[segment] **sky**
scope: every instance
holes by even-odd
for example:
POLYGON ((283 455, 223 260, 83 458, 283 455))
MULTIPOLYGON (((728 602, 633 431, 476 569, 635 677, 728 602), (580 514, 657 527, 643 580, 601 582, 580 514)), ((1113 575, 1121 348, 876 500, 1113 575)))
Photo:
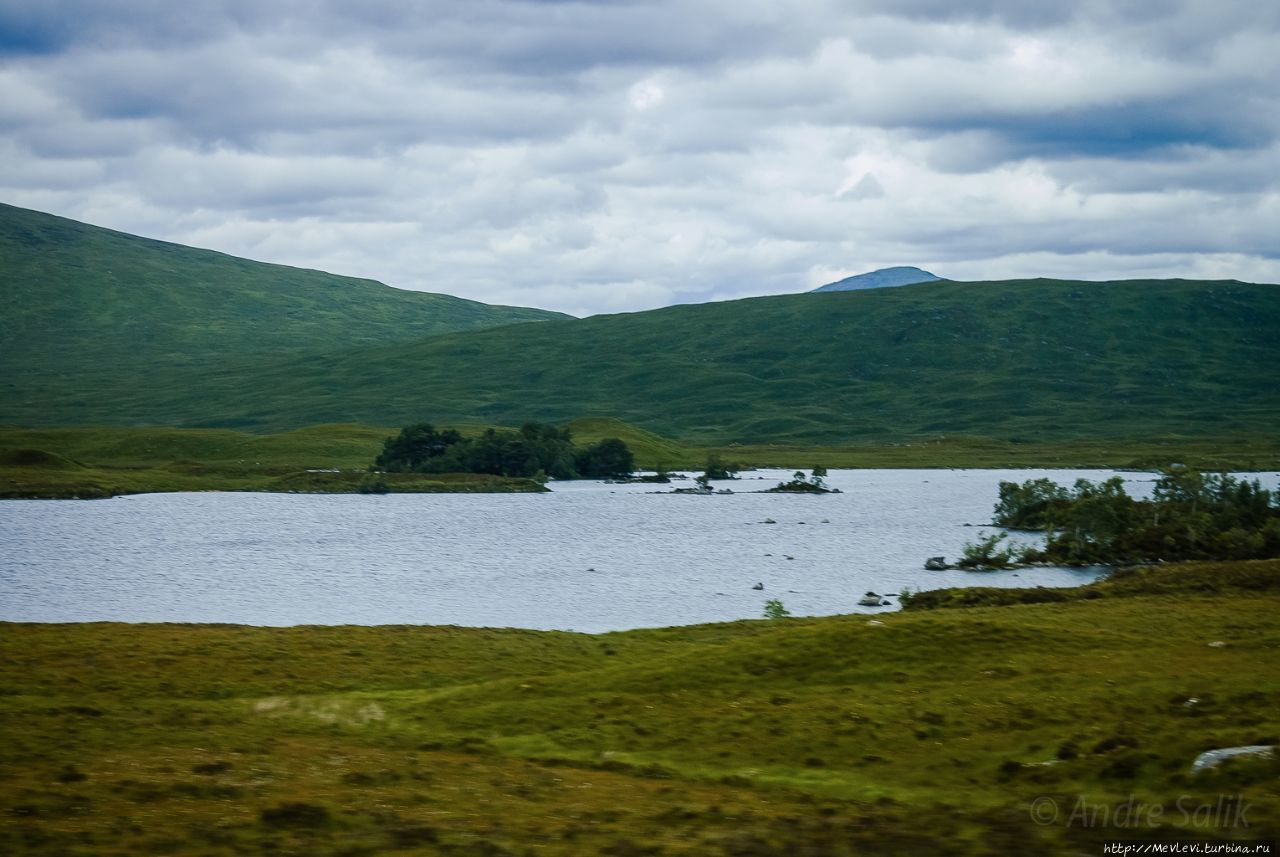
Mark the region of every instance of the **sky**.
POLYGON ((1030 0, 678 0, 671 2, 220 0, 0 0, 0 200, 132 233, 252 258, 377 279, 394 286, 585 315, 807 290, 851 274, 892 265, 916 265, 951 279, 1188 277, 1280 282, 1280 3, 1227 0, 1073 2, 1030 0))

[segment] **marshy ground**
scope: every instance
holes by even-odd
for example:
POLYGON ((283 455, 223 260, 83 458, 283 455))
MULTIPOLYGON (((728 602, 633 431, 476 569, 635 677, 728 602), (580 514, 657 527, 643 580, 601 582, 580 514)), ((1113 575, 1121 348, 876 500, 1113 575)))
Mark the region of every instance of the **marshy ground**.
POLYGON ((1043 603, 935 609, 884 615, 760 621, 595 635, 449 627, 258 627, 202 625, 0 624, 0 851, 9 854, 454 854, 761 855, 1098 853, 1108 840, 1274 840, 1280 827, 1280 761, 1241 761, 1192 777, 1190 763, 1205 749, 1280 741, 1280 560, 1249 563, 1169 566, 1089 597, 1043 603), (1219 805, 1224 795, 1247 807, 1245 828, 1231 814, 1188 816, 1179 809, 1219 805), (1115 812, 1136 800, 1148 809, 1135 826, 1115 812))

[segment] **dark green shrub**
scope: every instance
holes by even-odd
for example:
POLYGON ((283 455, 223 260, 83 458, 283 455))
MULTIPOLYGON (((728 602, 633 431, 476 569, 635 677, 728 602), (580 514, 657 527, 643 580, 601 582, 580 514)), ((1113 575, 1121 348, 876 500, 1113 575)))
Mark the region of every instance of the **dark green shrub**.
POLYGON ((1007 533, 999 533, 980 540, 976 543, 966 543, 963 550, 963 555, 957 564, 960 568, 973 569, 991 569, 1008 568, 1011 562, 1012 554, 1008 547, 998 551, 997 547, 1002 540, 1006 538, 1007 533))
POLYGON ((326 826, 331 822, 330 812, 324 807, 301 802, 289 802, 261 811, 260 818, 263 824, 271 827, 288 828, 314 828, 326 826))

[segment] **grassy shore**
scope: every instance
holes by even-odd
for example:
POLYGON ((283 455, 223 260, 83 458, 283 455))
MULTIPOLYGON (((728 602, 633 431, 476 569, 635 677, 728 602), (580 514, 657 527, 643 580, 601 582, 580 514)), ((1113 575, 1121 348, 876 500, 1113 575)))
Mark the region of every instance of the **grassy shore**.
POLYGON ((1280 741, 1280 560, 1226 566, 1158 568, 1101 597, 1049 603, 712 625, 596 635, 450 627, 254 627, 159 625, 0 625, 0 772, 0 851, 9 854, 359 854, 612 855, 1099 854, 1106 840, 1274 840, 1280 828, 1279 761, 1239 762, 1202 775, 1188 773, 1193 759, 1205 749, 1280 741), (1230 569, 1256 584, 1202 590, 1195 581, 1230 569), (1182 811, 1221 805, 1224 796, 1247 807, 1245 829, 1236 816, 1182 811), (1146 808, 1132 827, 1118 812, 1135 802, 1146 808))
MULTIPOLYGON (((255 435, 220 429, 131 428, 38 428, 0 427, 0 497, 61 498, 94 498, 125 494, 177 491, 263 491, 313 493, 352 493, 360 490, 369 466, 392 430, 360 425, 323 425, 275 435, 255 435)), ((386 474, 381 477, 390 493, 478 492, 537 492, 545 489, 535 481, 474 474, 386 474)))
MULTIPOLYGON (((0 497, 94 497, 162 491, 354 491, 392 429, 352 424, 315 426, 275 435, 257 435, 222 429, 136 428, 103 427, 47 428, 0 427, 0 497)), ((1270 438, 1241 438, 1212 442, 1195 439, 1147 439, 1132 442, 1018 443, 982 438, 923 439, 890 445, 842 446, 776 445, 701 447, 666 438, 614 419, 586 418, 568 423, 576 442, 584 445, 615 436, 627 442, 642 468, 700 469, 710 451, 748 467, 930 467, 1080 467, 1154 469, 1177 461, 1205 470, 1280 469, 1280 442, 1270 438)), ((469 475, 398 475, 387 480, 392 491, 540 491, 535 482, 469 475)), ((462 425, 463 433, 479 433, 485 426, 462 425)))

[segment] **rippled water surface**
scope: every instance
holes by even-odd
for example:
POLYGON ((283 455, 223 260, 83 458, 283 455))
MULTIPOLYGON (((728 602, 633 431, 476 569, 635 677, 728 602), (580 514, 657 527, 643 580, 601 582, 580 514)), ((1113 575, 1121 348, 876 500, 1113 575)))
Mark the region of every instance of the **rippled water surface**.
MULTIPOLYGON (((760 617, 765 599, 780 598, 796 616, 872 611, 854 604, 867 589, 885 593, 959 585, 1070 586, 1096 577, 1095 570, 1039 569, 991 573, 925 572, 921 563, 930 555, 958 556, 964 544, 989 531, 977 526, 990 519, 999 480, 1106 478, 1111 471, 833 470, 827 482, 845 493, 821 496, 750 494, 790 474, 762 470, 726 484, 738 494, 706 497, 653 494, 666 486, 560 483, 548 494, 358 496, 213 493, 156 494, 97 501, 0 501, 0 620, 35 621, 225 622, 266 625, 423 623, 600 631, 760 617)), ((1149 490, 1151 474, 1124 474, 1134 495, 1149 490)), ((1260 474, 1265 485, 1277 485, 1277 474, 1260 474)))

